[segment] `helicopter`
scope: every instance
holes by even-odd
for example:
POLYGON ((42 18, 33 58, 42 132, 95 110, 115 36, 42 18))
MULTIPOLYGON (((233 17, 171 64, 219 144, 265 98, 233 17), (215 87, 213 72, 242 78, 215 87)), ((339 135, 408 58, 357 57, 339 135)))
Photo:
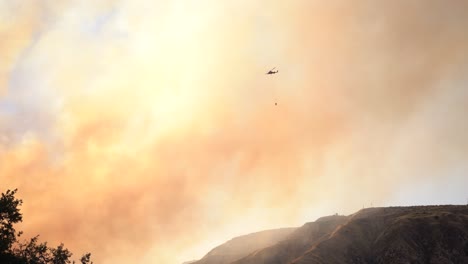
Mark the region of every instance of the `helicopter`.
MULTIPOLYGON (((276 66, 275 68, 274 66, 274 68, 270 70, 265 74, 270 75, 275 74, 279 72, 278 70, 275 71, 276 66)), ((277 106, 277 102, 275 102, 275 106, 277 106)))
POLYGON ((274 67, 274 68, 267 72, 268 73, 265 73, 269 75, 278 73, 278 70, 274 71, 274 69, 277 67, 274 67))

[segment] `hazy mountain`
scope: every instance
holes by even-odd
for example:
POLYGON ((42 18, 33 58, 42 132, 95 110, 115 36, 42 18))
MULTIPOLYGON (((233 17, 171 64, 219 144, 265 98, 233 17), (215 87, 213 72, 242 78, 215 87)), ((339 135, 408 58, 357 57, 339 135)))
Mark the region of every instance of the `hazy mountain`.
POLYGON ((284 239, 297 228, 283 228, 281 229, 268 230, 250 234, 234 238, 227 242, 217 247, 212 250, 200 260, 193 264, 227 264, 246 256, 253 251, 273 245, 278 242, 284 239))
POLYGON ((293 232, 290 236, 274 245, 255 251, 248 256, 234 263, 280 263, 289 263, 298 257, 299 257, 313 245, 326 239, 328 239, 330 234, 340 225, 346 222, 349 217, 335 215, 337 216, 329 216, 320 218, 314 222, 307 223, 293 232))
MULTIPOLYGON (((263 246, 255 245, 251 235, 241 237, 243 246, 243 253, 250 251, 246 256, 230 262, 229 258, 223 258, 221 262, 213 258, 213 262, 195 262, 198 263, 270 264, 347 263, 468 263, 468 206, 460 206, 448 205, 441 206, 393 207, 364 209, 349 216, 331 216, 320 218, 314 222, 308 223, 290 233, 272 245, 263 246)), ((203 259, 205 259, 215 252, 233 252, 232 248, 225 246, 235 239, 213 250, 203 259)))

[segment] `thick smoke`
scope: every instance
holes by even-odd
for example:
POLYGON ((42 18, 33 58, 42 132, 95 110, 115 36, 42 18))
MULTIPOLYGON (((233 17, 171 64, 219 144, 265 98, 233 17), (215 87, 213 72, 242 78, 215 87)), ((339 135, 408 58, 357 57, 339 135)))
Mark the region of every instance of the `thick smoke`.
POLYGON ((237 235, 268 228, 300 225, 323 214, 352 213, 363 206, 423 202, 438 203, 421 192, 410 192, 424 182, 434 182, 430 187, 435 192, 456 191, 450 196, 441 196, 442 202, 464 202, 463 191, 452 186, 467 184, 461 176, 465 170, 468 146, 466 121, 468 92, 466 88, 468 5, 461 2, 409 1, 291 1, 287 3, 238 1, 234 3, 207 1, 100 1, 95 5, 73 3, 59 6, 45 0, 15 7, 0 4, 1 29, 0 57, 9 58, 0 62, 0 182, 2 188, 19 188, 19 194, 24 200, 24 229, 27 235, 41 234, 42 238, 53 243, 63 242, 75 252, 91 251, 99 263, 176 263, 200 257, 218 243, 237 235), (271 77, 263 74, 275 65, 280 73, 271 77))

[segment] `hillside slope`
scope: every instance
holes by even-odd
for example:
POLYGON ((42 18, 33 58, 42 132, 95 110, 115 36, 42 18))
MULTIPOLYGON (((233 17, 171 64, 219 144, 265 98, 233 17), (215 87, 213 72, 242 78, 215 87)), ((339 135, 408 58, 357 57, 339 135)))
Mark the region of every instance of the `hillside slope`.
POLYGON ((293 233, 283 240, 274 245, 255 251, 248 256, 240 260, 232 263, 239 264, 247 264, 266 263, 273 264, 288 263, 299 257, 313 245, 327 239, 331 233, 349 218, 345 216, 329 216, 320 218, 314 222, 307 223, 293 232, 293 233))
POLYGON ((276 229, 263 231, 250 234, 234 238, 227 242, 213 249, 201 259, 193 264, 229 264, 236 260, 246 256, 250 253, 256 250, 270 246, 284 239, 297 228, 283 228, 281 229, 276 229))
MULTIPOLYGON (((330 216, 321 218, 314 222, 308 223, 292 232, 276 243, 262 247, 255 246, 242 258, 228 262, 196 262, 199 263, 270 264, 364 263, 374 264, 384 263, 468 263, 468 206, 446 205, 448 206, 427 206, 372 208, 364 209, 350 216, 330 216)), ((249 250, 244 249, 244 253, 249 250)))
POLYGON ((291 263, 297 264, 314 263, 468 263, 468 206, 423 206, 419 207, 401 207, 365 209, 352 216, 348 222, 331 235, 329 239, 309 249, 305 254, 291 263))

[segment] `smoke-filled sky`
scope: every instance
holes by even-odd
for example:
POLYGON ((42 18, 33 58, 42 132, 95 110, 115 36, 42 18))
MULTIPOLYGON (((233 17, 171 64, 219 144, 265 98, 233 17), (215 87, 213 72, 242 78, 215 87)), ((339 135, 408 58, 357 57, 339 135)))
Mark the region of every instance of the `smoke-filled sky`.
POLYGON ((234 236, 269 228, 301 225, 320 216, 334 213, 349 214, 367 206, 466 203, 468 175, 468 2, 435 0, 389 1, 306 1, 134 0, 68 1, 34 0, 28 1, 0 0, 0 191, 17 187, 23 201, 24 223, 21 228, 29 235, 39 234, 53 245, 63 242, 76 254, 91 250, 96 263, 177 263, 202 257, 208 250, 234 236), (280 72, 275 75, 264 75, 275 65, 280 72))

